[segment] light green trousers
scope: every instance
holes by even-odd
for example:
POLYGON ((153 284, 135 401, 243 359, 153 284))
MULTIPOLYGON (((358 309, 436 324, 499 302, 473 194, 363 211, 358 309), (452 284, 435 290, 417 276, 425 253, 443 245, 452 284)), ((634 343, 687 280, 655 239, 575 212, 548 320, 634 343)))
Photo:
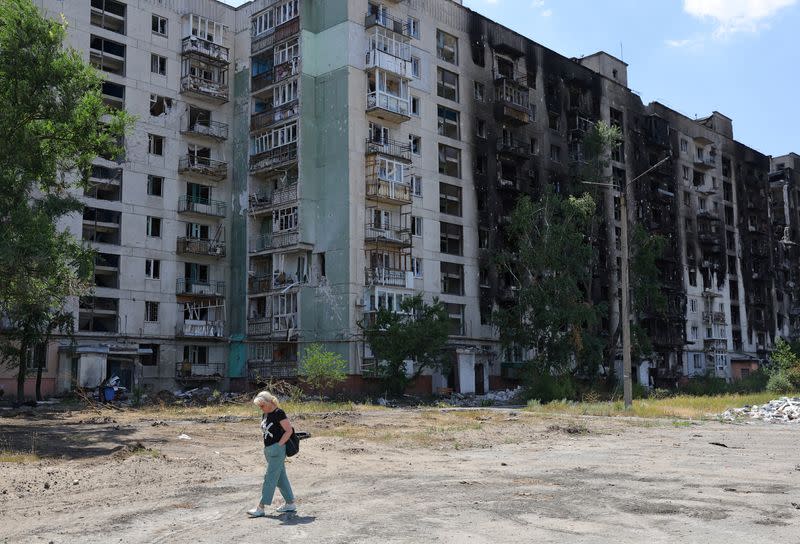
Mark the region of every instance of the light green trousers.
POLYGON ((277 443, 264 448, 264 453, 267 463, 267 467, 262 488, 262 493, 261 504, 271 505, 276 486, 280 491, 286 503, 290 503, 294 502, 294 496, 285 469, 285 462, 286 456, 285 445, 279 445, 277 443))

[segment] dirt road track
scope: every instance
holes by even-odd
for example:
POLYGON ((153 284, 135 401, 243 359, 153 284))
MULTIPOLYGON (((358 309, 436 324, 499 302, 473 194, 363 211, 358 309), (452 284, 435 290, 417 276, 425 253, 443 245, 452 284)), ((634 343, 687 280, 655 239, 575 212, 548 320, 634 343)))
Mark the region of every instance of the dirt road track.
POLYGON ((800 426, 758 424, 734 425, 709 422, 691 425, 663 420, 588 418, 577 421, 519 413, 476 411, 451 417, 438 411, 394 410, 309 417, 296 423, 316 436, 304 442, 300 457, 291 460, 287 471, 300 501, 298 514, 248 520, 243 512, 257 503, 263 467, 256 420, 168 421, 162 426, 127 415, 81 422, 78 414, 55 420, 0 419, 0 441, 21 449, 33 436, 42 454, 66 451, 67 458, 49 458, 33 463, 0 463, 0 542, 82 542, 215 543, 312 542, 335 543, 559 543, 800 543, 800 508, 800 472, 800 426), (177 439, 184 432, 191 440, 177 439))

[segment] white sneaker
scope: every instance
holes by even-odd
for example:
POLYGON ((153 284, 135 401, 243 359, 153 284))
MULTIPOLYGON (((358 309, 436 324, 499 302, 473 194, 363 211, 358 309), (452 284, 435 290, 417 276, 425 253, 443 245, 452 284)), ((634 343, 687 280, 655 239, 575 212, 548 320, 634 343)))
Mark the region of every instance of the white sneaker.
POLYGON ((281 513, 290 512, 296 512, 297 509, 295 504, 293 503, 287 503, 282 506, 276 509, 276 511, 281 513))
POLYGON ((255 518, 258 517, 263 517, 266 515, 264 509, 260 507, 257 507, 247 511, 248 516, 255 518))

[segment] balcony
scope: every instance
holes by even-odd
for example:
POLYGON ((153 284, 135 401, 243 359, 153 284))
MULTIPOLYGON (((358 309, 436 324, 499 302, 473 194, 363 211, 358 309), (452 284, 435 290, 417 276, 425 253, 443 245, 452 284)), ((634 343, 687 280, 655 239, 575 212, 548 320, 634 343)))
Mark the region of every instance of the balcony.
POLYGON ((291 60, 277 65, 273 68, 251 77, 251 92, 256 93, 270 86, 278 83, 290 77, 300 73, 300 60, 298 56, 291 60))
POLYGON ((409 28, 406 22, 388 15, 385 11, 382 10, 378 13, 366 13, 365 18, 364 25, 367 30, 377 26, 387 29, 396 34, 408 38, 410 38, 409 28))
POLYGON ((185 278, 181 277, 176 279, 176 295, 205 296, 215 297, 224 296, 225 285, 225 281, 211 281, 207 280, 203 281, 192 278, 185 278))
POLYGON ((249 170, 251 174, 263 172, 267 170, 284 166, 297 160, 297 142, 271 149, 251 156, 249 164, 249 170))
POLYGON ((224 378, 227 368, 227 364, 223 362, 205 363, 201 363, 186 361, 176 362, 175 371, 175 379, 182 382, 193 382, 218 381, 224 378))
POLYGON ((251 115, 250 126, 251 131, 259 130, 280 122, 290 119, 299 115, 299 104, 297 100, 294 100, 289 103, 260 112, 251 115))
POLYGON ((247 331, 247 336, 267 336, 271 335, 272 330, 271 326, 272 322, 271 316, 261 316, 257 317, 248 318, 247 331))
POLYGON ((224 201, 213 200, 191 195, 183 195, 179 197, 178 210, 179 213, 187 213, 217 217, 225 217, 227 205, 224 201))
POLYGON ((514 125, 523 125, 531 122, 529 99, 529 92, 526 85, 513 79, 504 77, 500 77, 495 80, 495 117, 499 120, 505 121, 514 125))
POLYGON ((189 237, 177 237, 177 244, 176 253, 180 254, 208 256, 220 258, 225 257, 226 253, 225 241, 219 241, 206 239, 189 237))
POLYGON ((283 272, 274 272, 276 273, 254 276, 248 278, 248 294, 252 295, 265 294, 274 291, 282 291, 295 286, 301 282, 292 274, 287 274, 283 272))
POLYGON ((703 340, 704 350, 709 351, 723 352, 727 351, 727 340, 719 338, 707 338, 703 340))
POLYGON ((379 154, 405 161, 411 163, 411 144, 388 139, 384 140, 377 140, 368 138, 366 141, 366 155, 379 154))
POLYGON ((189 154, 179 159, 178 172, 184 174, 192 174, 200 176, 216 181, 223 181, 227 176, 227 164, 226 162, 204 157, 189 154))
POLYGON ((289 39, 299 33, 300 29, 299 18, 295 18, 275 28, 272 32, 253 37, 251 44, 251 56, 254 56, 274 46, 274 45, 289 39))
POLYGON ((365 281, 366 285, 374 285, 389 286, 407 288, 413 288, 414 284, 413 272, 399 269, 383 267, 367 267, 365 270, 365 281))
POLYGON ((277 206, 281 206, 296 202, 298 198, 298 186, 296 178, 294 182, 282 188, 265 190, 255 193, 249 194, 249 212, 256 213, 266 211, 277 206))
POLYGON ((412 243, 410 229, 397 226, 374 225, 368 222, 365 229, 365 242, 379 243, 397 245, 410 247, 412 243))
POLYGON ((498 139, 496 143, 496 149, 499 153, 521 158, 526 158, 531 155, 530 147, 514 140, 506 140, 498 139))
POLYGON ((248 375, 250 380, 255 382, 264 381, 274 378, 295 378, 298 374, 298 361, 272 361, 248 360, 248 375))
POLYGON ((694 157, 694 164, 695 168, 707 170, 712 169, 716 167, 716 157, 712 155, 706 155, 702 157, 694 157))
POLYGON ((410 204, 412 201, 412 195, 411 186, 408 184, 381 179, 367 180, 366 196, 370 199, 391 204, 410 204))
POLYGON ((209 100, 220 104, 228 102, 229 98, 229 89, 228 85, 217 81, 207 79, 194 75, 186 75, 181 78, 181 87, 180 92, 197 98, 209 100))
POLYGON ((300 240, 298 230, 290 231, 274 233, 268 233, 254 237, 249 240, 249 253, 253 254, 276 249, 293 246, 298 244, 300 240))
POLYGON ((391 122, 398 123, 404 122, 410 120, 410 96, 403 97, 380 91, 367 92, 367 102, 366 111, 373 114, 377 117, 391 122))
POLYGON ((220 338, 224 337, 224 330, 225 322, 222 320, 197 320, 185 319, 182 324, 178 324, 176 334, 177 336, 199 338, 220 338))
POLYGON ((366 52, 366 56, 365 69, 369 70, 377 68, 390 72, 402 78, 411 78, 411 57, 409 44, 405 41, 398 40, 389 35, 384 31, 376 30, 375 34, 370 36, 369 48, 366 52))
POLYGON ((228 137, 228 125, 224 123, 212 121, 192 121, 187 119, 181 133, 196 136, 206 137, 218 141, 225 141, 228 137))
POLYGON ((196 36, 189 36, 182 39, 182 55, 197 55, 201 60, 225 67, 229 62, 229 49, 223 46, 196 36))
POLYGON ((710 324, 726 324, 726 318, 724 312, 703 312, 702 317, 704 322, 710 324))

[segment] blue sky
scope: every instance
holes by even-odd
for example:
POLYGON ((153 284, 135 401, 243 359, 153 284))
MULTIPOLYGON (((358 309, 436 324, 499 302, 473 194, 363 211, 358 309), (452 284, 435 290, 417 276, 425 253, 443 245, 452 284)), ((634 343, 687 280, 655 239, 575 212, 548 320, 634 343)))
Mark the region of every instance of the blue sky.
MULTIPOLYGON (((800 88, 800 0, 464 0, 464 5, 568 57, 587 55, 603 49, 629 63, 628 85, 640 94, 645 102, 657 100, 690 117, 706 115, 715 110, 733 118, 736 139, 766 154, 779 155, 792 151, 800 153, 800 105, 791 105, 800 88)), ((231 5, 240 5, 244 0, 224 0, 231 5)))

